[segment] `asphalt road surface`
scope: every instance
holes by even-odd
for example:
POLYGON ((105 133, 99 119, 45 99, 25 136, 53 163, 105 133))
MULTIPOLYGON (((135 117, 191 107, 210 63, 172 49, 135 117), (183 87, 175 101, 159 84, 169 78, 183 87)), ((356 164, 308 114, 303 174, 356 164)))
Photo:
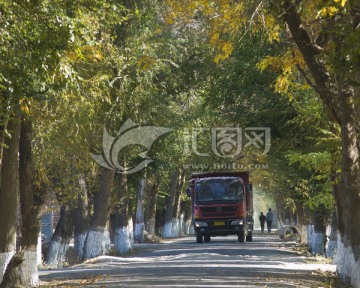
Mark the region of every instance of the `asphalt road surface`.
POLYGON ((236 236, 220 237, 212 238, 210 243, 195 243, 195 237, 189 237, 174 239, 164 244, 137 244, 134 254, 124 257, 102 256, 82 264, 60 269, 45 269, 40 271, 41 287, 185 287, 323 287, 345 287, 344 284, 339 283, 335 276, 335 266, 331 264, 326 264, 323 259, 306 256, 299 252, 298 245, 292 242, 281 241, 276 235, 254 233, 253 242, 239 243, 236 236))

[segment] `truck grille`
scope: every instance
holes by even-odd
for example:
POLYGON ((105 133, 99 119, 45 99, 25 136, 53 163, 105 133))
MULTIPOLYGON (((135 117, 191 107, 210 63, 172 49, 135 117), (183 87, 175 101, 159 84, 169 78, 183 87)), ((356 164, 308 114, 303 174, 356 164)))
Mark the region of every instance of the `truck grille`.
POLYGON ((224 218, 225 217, 236 217, 237 206, 212 206, 210 207, 200 207, 203 217, 215 218, 218 217, 224 218))

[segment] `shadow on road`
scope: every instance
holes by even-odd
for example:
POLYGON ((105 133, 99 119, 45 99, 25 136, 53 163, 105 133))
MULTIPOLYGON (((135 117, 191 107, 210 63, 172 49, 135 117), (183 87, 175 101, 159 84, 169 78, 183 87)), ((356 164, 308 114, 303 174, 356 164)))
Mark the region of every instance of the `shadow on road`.
POLYGON ((88 263, 74 266, 66 269, 44 270, 40 273, 43 285, 57 287, 81 286, 90 287, 150 287, 154 286, 169 287, 320 287, 336 287, 337 280, 334 273, 335 265, 321 263, 318 259, 303 256, 294 250, 296 243, 280 241, 276 235, 268 235, 254 234, 254 242, 244 243, 238 243, 236 237, 216 237, 209 243, 195 243, 194 237, 174 239, 170 243, 158 245, 144 244, 137 245, 137 251, 134 255, 126 257, 120 257, 102 256, 92 260, 88 263))

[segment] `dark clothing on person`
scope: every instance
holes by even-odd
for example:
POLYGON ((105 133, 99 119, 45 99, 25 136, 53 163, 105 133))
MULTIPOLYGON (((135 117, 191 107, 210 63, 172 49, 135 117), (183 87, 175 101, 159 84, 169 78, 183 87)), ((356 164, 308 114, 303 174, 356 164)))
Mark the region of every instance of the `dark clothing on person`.
POLYGON ((266 217, 261 211, 261 214, 259 218, 261 227, 261 231, 263 234, 264 230, 264 227, 266 219, 266 217))
POLYGON ((269 211, 266 216, 266 220, 267 224, 268 233, 272 232, 271 231, 273 219, 273 212, 272 214, 271 209, 269 209, 269 211))

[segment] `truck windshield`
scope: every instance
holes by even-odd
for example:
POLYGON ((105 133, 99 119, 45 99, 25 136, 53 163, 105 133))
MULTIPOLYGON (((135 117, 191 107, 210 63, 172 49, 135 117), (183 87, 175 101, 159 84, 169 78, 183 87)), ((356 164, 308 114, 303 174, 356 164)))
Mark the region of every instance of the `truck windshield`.
POLYGON ((197 182, 195 188, 195 202, 204 202, 225 201, 229 201, 233 202, 234 201, 238 202, 243 200, 243 195, 242 184, 238 178, 224 177, 225 178, 209 179, 202 179, 197 182))

